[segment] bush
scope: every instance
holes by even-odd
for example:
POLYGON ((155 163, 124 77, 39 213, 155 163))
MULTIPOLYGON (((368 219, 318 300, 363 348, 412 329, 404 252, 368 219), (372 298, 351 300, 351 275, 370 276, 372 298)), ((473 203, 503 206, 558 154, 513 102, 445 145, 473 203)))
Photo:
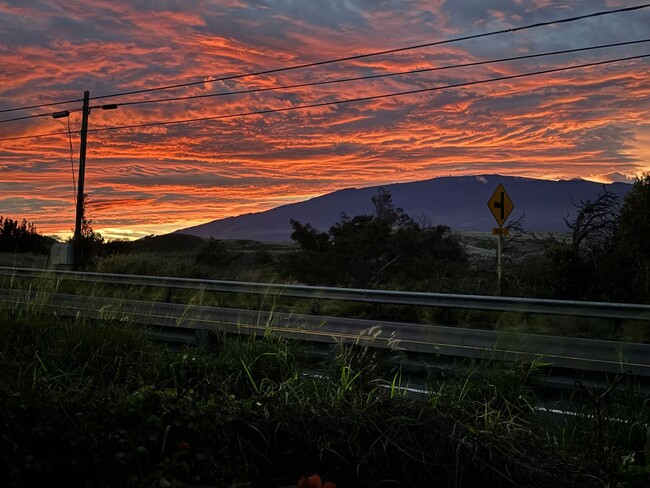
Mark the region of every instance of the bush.
MULTIPOLYGON (((269 335, 256 338, 217 337, 214 352, 187 349, 176 354, 150 343, 141 332, 125 324, 52 319, 31 311, 29 318, 0 314, 0 411, 0 485, 5 486, 230 486, 245 479, 254 486, 293 486, 301 476, 317 473, 341 486, 367 487, 390 483, 400 486, 508 487, 607 486, 643 486, 649 479, 638 462, 631 462, 645 440, 634 427, 647 421, 634 398, 605 412, 626 422, 611 422, 594 438, 589 421, 575 426, 560 450, 556 431, 538 416, 529 383, 536 370, 524 365, 476 365, 463 377, 431 381, 431 393, 415 397, 406 396, 400 373, 382 366, 388 353, 377 354, 365 348, 342 347, 335 361, 319 375, 303 375, 296 345, 269 335), (623 453, 635 471, 619 471, 623 453), (630 440, 612 435, 630 430, 630 440), (392 381, 380 376, 390 370, 392 381)), ((594 416, 586 410, 584 420, 594 416)))
POLYGON ((37 232, 36 228, 33 223, 27 222, 24 218, 21 222, 8 218, 4 218, 0 215, 0 252, 31 252, 39 254, 47 254, 54 241, 53 239, 45 237, 37 232))

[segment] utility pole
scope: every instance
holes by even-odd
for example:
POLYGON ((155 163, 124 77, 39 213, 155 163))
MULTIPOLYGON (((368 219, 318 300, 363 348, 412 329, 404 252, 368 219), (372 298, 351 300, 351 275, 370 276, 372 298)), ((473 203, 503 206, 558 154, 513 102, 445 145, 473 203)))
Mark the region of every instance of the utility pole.
POLYGON ((78 246, 81 236, 84 207, 84 191, 85 169, 87 142, 88 124, 88 120, 90 112, 89 103, 89 91, 85 91, 83 100, 82 119, 80 138, 79 174, 78 179, 78 188, 76 204, 76 212, 74 236, 74 243, 78 246))
MULTIPOLYGON (((85 91, 83 99, 82 116, 82 121, 80 135, 79 166, 77 188, 75 224, 74 235, 72 240, 73 252, 73 266, 78 266, 81 258, 81 246, 82 228, 84 216, 84 191, 88 128, 89 116, 92 108, 100 108, 103 110, 113 110, 118 108, 119 104, 107 104, 90 108, 90 100, 89 91, 85 91)), ((51 114, 53 119, 67 118, 71 115, 69 109, 51 114)))

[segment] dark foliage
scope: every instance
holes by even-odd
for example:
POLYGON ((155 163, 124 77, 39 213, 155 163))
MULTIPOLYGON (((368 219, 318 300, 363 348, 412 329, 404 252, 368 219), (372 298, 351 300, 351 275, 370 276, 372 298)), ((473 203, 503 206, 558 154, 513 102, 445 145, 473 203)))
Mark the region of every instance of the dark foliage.
POLYGON ((23 219, 21 222, 0 216, 0 252, 30 252, 43 254, 47 254, 54 240, 38 233, 34 224, 23 219))
POLYGON ((302 249, 287 256, 283 263, 283 274, 308 283, 365 288, 375 288, 393 282, 400 282, 402 286, 426 280, 433 270, 443 262, 465 263, 465 254, 460 244, 447 226, 422 227, 400 209, 393 206, 390 193, 382 189, 372 200, 375 206, 375 215, 360 215, 352 217, 342 214, 340 220, 326 232, 320 232, 309 225, 291 219, 293 229, 292 238, 302 249))
POLYGON ((563 299, 650 303, 650 202, 650 174, 646 174, 637 180, 622 202, 617 196, 606 190, 594 200, 581 201, 575 204, 578 213, 574 220, 564 219, 570 232, 567 238, 552 236, 537 238, 543 247, 543 252, 534 258, 530 258, 517 280, 524 295, 549 297, 563 299))
POLYGON ((93 264, 98 256, 102 255, 104 250, 103 248, 104 240, 100 233, 94 231, 91 220, 88 215, 88 208, 90 204, 88 195, 84 194, 80 235, 79 240, 70 239, 74 241, 75 249, 75 262, 78 267, 87 267, 93 264))
POLYGON ((131 244, 129 240, 123 239, 115 239, 104 243, 102 250, 102 255, 106 256, 116 254, 128 254, 131 250, 131 244))
POLYGON ((613 278, 612 281, 619 284, 618 295, 621 299, 645 303, 650 303, 650 173, 645 173, 642 177, 637 178, 631 190, 627 195, 621 208, 617 230, 614 237, 612 258, 616 261, 610 265, 609 270, 613 278))
MULTIPOLYGON (((492 371, 484 366, 457 382, 449 378, 431 385, 436 392, 418 400, 376 385, 386 384, 367 367, 376 362, 344 354, 336 359, 340 372, 351 371, 355 376, 351 380, 303 377, 294 345, 269 335, 264 340, 220 338, 217 355, 190 349, 177 354, 153 346, 136 330, 123 323, 99 324, 47 320, 35 313, 27 320, 1 319, 0 365, 7 374, 0 376, 0 485, 5 486, 181 486, 294 486, 299 476, 316 472, 343 487, 409 486, 498 487, 536 487, 647 486, 648 472, 639 461, 631 463, 638 473, 622 472, 621 454, 642 456, 642 429, 635 429, 632 441, 625 436, 633 422, 612 422, 598 435, 604 443, 594 443, 591 415, 584 415, 584 425, 570 430, 577 439, 560 447, 550 426, 540 423, 527 382, 534 371, 522 364, 492 371)), ((646 422, 647 416, 639 417, 638 401, 631 401, 632 417, 620 409, 602 410, 602 415, 646 422)))
POLYGON ((226 265, 229 260, 229 253, 223 241, 210 238, 206 243, 199 248, 196 254, 195 260, 197 264, 220 267, 226 265))

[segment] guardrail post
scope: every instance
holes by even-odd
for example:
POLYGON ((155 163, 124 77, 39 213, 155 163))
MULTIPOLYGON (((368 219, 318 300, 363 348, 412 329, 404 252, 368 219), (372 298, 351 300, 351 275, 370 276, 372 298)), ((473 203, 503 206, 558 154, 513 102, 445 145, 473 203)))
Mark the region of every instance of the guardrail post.
POLYGON ((449 308, 444 308, 443 311, 443 318, 444 322, 446 325, 450 325, 452 320, 452 310, 449 308))
POLYGON ((195 332, 195 343, 196 347, 204 348, 208 346, 209 344, 209 334, 207 329, 196 329, 195 332))

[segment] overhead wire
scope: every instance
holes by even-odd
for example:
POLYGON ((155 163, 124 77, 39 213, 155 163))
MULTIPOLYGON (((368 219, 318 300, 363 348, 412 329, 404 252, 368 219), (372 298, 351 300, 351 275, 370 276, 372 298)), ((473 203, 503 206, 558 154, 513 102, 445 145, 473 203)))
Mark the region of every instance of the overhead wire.
MULTIPOLYGON (((32 115, 19 117, 8 119, 0 119, 0 123, 4 123, 18 121, 28 119, 43 117, 53 116, 60 112, 48 112, 46 113, 34 114, 32 115)), ((71 109, 64 111, 69 114, 75 112, 79 112, 83 110, 81 107, 77 109, 71 109)), ((92 108, 100 108, 101 106, 97 107, 92 108)))
MULTIPOLYGON (((529 29, 571 22, 608 15, 639 10, 650 7, 650 2, 634 6, 594 12, 587 14, 561 19, 535 23, 522 26, 453 38, 397 48, 313 62, 278 68, 216 78, 203 79, 198 81, 174 84, 144 89, 127 91, 91 97, 93 100, 126 96, 130 95, 185 87, 208 83, 231 80, 277 73, 355 60, 435 46, 509 33, 513 33, 529 29)), ((1 113, 73 103, 83 101, 83 98, 64 101, 30 105, 0 110, 1 113)))
MULTIPOLYGON (((423 68, 411 70, 329 80, 277 86, 257 88, 227 92, 153 99, 124 102, 115 104, 120 107, 156 103, 218 97, 265 92, 289 89, 301 88, 356 81, 361 81, 414 74, 484 65, 505 62, 587 51, 591 50, 625 46, 650 42, 650 38, 644 39, 562 50, 550 52, 524 55, 503 58, 427 68, 423 68)), ((0 123, 5 122, 0 119, 0 123)), ((90 107, 97 108, 101 106, 90 107)))
POLYGON ((8 119, 4 119, 0 120, 0 123, 4 123, 17 121, 29 119, 42 117, 51 116, 55 113, 54 112, 50 112, 48 113, 32 114, 32 115, 17 117, 8 119))
POLYGON ((23 110, 53 106, 74 103, 83 101, 83 97, 78 99, 73 99, 71 100, 54 102, 41 104, 31 105, 6 109, 0 109, 0 113, 3 113, 23 110))
POLYGON ((28 139, 48 137, 59 136, 63 135, 64 136, 68 134, 66 130, 65 132, 55 132, 36 134, 31 135, 17 136, 2 138, 0 138, 0 142, 7 141, 11 141, 28 139))
POLYGON ((67 117, 67 123, 69 142, 69 148, 71 168, 73 188, 73 198, 76 205, 76 196, 77 190, 75 177, 74 162, 73 160, 74 158, 72 139, 71 133, 72 133, 70 125, 70 117, 67 117))
MULTIPOLYGON (((215 116, 136 124, 108 127, 90 128, 87 132, 98 132, 171 125, 232 118, 279 113, 307 109, 368 101, 437 91, 509 80, 539 75, 548 74, 627 61, 636 60, 650 57, 650 53, 645 54, 618 58, 562 67, 517 74, 440 86, 423 88, 392 93, 347 99, 301 105, 296 106, 219 115, 215 116)), ((0 138, 0 142, 40 137, 47 137, 67 134, 63 133, 54 133, 38 134, 30 136, 21 136, 6 138, 0 138)))
MULTIPOLYGON (((147 123, 108 127, 90 128, 87 132, 97 132, 181 124, 206 121, 285 112, 313 108, 360 102, 430 92, 509 80, 539 75, 559 72, 609 64, 625 61, 635 60, 650 57, 650 53, 632 56, 556 68, 486 79, 441 86, 424 88, 393 93, 348 99, 314 103, 296 106, 220 115, 214 116, 147 123)), ((22 136, 6 138, 0 138, 0 141, 7 141, 23 139, 34 137, 48 137, 67 133, 50 133, 27 136, 22 136)))
POLYGON ((353 103, 396 97, 463 87, 540 75, 608 64, 645 58, 650 56, 650 52, 646 54, 588 63, 566 67, 555 68, 544 70, 518 74, 441 86, 424 88, 404 91, 393 93, 316 103, 296 106, 262 110, 239 113, 179 120, 126 125, 122 126, 91 128, 87 132, 96 132, 169 125, 214 120, 278 113, 314 108, 353 103))
POLYGON ((343 57, 329 60, 319 61, 291 66, 260 71, 249 73, 176 84, 104 95, 94 97, 90 99, 102 99, 178 88, 192 86, 200 84, 211 83, 284 72, 294 70, 314 67, 355 60, 435 46, 476 39, 507 33, 513 33, 524 30, 570 22, 607 15, 638 10, 650 7, 650 3, 597 12, 556 20, 541 22, 484 33, 475 34, 403 47, 343 57))
POLYGON ((98 132, 171 125, 232 118, 279 113, 314 108, 354 103, 437 91, 509 80, 539 75, 548 74, 584 68, 640 59, 650 57, 650 53, 625 57, 581 64, 567 67, 562 67, 485 79, 435 87, 430 87, 378 95, 300 105, 296 106, 219 115, 214 116, 139 124, 133 124, 120 126, 91 128, 87 132, 98 132))
MULTIPOLYGON (((606 123, 620 121, 634 121, 647 120, 643 117, 622 117, 604 117, 594 118, 580 118, 575 121, 579 123, 586 122, 599 122, 606 123)), ((548 126, 561 123, 565 124, 570 122, 547 118, 542 121, 520 121, 506 120, 505 124, 516 122, 517 127, 524 126, 534 126, 542 123, 548 126)), ((322 136, 323 132, 311 131, 287 131, 282 133, 282 137, 291 136, 322 136)), ((370 129, 352 129, 341 131, 337 131, 337 136, 344 136, 357 135, 363 132, 364 135, 372 133, 372 128, 370 129)), ((406 133, 413 135, 416 131, 412 128, 391 128, 389 133, 394 134, 406 133)), ((502 119, 501 123, 505 123, 502 119)))
MULTIPOLYGON (((326 85, 356 81, 361 81, 446 70, 478 66, 558 55, 601 49, 626 46, 650 42, 650 38, 605 44, 540 53, 531 54, 449 65, 370 75, 304 83, 257 88, 227 92, 164 98, 131 101, 115 104, 116 107, 132 106, 137 105, 208 98, 265 92, 326 85)), ((26 119, 48 116, 52 116, 54 112, 37 114, 9 119, 0 120, 0 124, 26 119)), ((80 111, 83 109, 71 109, 70 113, 80 111)), ((103 107, 99 105, 89 107, 92 109, 103 107)))

